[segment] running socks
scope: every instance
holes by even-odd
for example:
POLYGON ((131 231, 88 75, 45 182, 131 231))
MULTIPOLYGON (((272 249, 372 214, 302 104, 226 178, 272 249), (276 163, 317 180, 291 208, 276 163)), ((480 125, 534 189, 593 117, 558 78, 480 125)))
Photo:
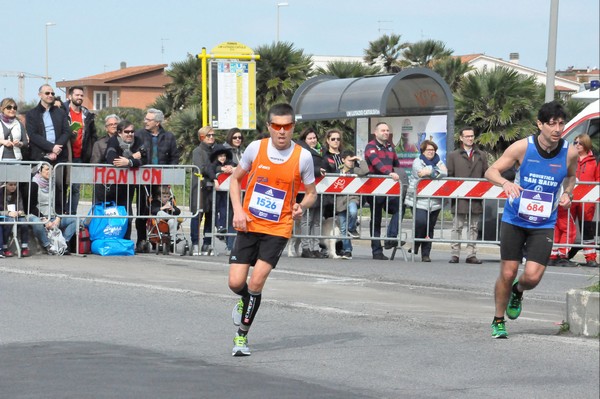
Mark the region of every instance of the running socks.
POLYGON ((512 292, 518 297, 516 298, 521 298, 523 294, 523 292, 518 290, 518 286, 519 284, 517 280, 517 283, 512 285, 512 292))
POLYGON ((247 283, 245 283, 243 288, 239 291, 234 293, 242 297, 243 299, 249 296, 248 286, 247 283))
POLYGON ((246 326, 249 328, 252 323, 257 312, 259 308, 261 300, 261 292, 256 292, 248 291, 248 296, 243 298, 244 303, 244 307, 241 320, 242 326, 246 326))

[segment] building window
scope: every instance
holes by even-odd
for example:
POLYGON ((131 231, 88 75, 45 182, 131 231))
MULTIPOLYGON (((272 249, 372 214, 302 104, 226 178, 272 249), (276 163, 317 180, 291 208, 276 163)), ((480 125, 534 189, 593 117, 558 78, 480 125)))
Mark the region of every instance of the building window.
POLYGON ((94 110, 101 110, 108 107, 108 100, 109 92, 107 91, 94 91, 94 110))
POLYGON ((118 92, 117 90, 113 90, 111 93, 111 107, 118 107, 119 105, 119 101, 118 92))

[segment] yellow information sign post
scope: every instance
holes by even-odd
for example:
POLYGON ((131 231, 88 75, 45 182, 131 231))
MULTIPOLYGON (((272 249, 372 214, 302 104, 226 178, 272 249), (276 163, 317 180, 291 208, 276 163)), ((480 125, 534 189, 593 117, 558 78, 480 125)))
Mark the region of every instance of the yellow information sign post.
POLYGON ((256 71, 255 60, 259 60, 261 56, 254 54, 252 49, 238 42, 223 42, 212 49, 208 54, 205 47, 197 57, 202 61, 202 126, 210 125, 215 128, 226 129, 233 127, 238 127, 242 129, 256 129, 256 71), (208 99, 209 85, 208 60, 225 60, 218 62, 211 62, 211 119, 209 122, 209 103, 208 99))

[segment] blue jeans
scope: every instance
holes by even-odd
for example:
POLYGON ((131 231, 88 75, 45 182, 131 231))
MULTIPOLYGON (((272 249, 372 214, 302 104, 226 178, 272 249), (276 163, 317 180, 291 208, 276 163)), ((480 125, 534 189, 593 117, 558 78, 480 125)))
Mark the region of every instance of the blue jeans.
MULTIPOLYGON (((440 210, 430 211, 417 208, 415 216, 415 238, 427 238, 433 239, 434 235, 434 229, 440 210)), ((432 242, 415 241, 414 246, 416 255, 419 251, 419 247, 421 247, 421 256, 430 256, 432 246, 432 242)))
MULTIPOLYGON (((392 197, 372 197, 370 208, 371 214, 370 229, 372 238, 379 237, 381 236, 381 226, 383 211, 386 210, 388 214, 392 215, 388 224, 387 231, 387 238, 396 238, 398 234, 399 216, 399 199, 392 197), (389 198, 389 202, 385 200, 389 198)), ((383 249, 380 240, 372 240, 371 243, 372 254, 375 255, 383 253, 383 249)))
MULTIPOLYGON (((355 231, 357 222, 358 207, 357 203, 352 201, 347 204, 347 209, 337 214, 338 218, 339 218, 340 230, 342 236, 346 236, 348 231, 355 231)), ((342 247, 344 252, 351 252, 353 248, 350 239, 342 239, 342 247)))
MULTIPOLYGON (((76 218, 66 217, 62 216, 60 221, 59 228, 61 230, 66 241, 68 243, 75 233, 77 228, 76 223, 76 218)), ((47 230, 44 224, 40 224, 36 223, 31 225, 34 234, 44 248, 51 244, 47 236, 47 230)), ((41 222, 40 218, 31 215, 28 217, 28 221, 35 222, 41 222)))
MULTIPOLYGON (((5 243, 9 243, 10 236, 13 231, 13 225, 9 224, 6 224, 2 226, 0 224, 0 232, 4 231, 0 240, 0 246, 5 243)), ((17 228, 17 233, 21 238, 21 245, 28 244, 29 238, 29 231, 28 227, 20 224, 17 228)), ((19 216, 18 218, 8 217, 8 216, 3 219, 6 222, 14 222, 16 221, 23 222, 27 220, 25 216, 19 216)))
POLYGON ((199 245, 199 230, 201 218, 204 217, 203 241, 203 245, 211 245, 211 238, 207 235, 211 233, 212 227, 212 212, 208 212, 204 213, 200 213, 195 217, 191 219, 190 226, 190 234, 192 245, 199 245))
MULTIPOLYGON (((71 215, 76 215, 77 213, 78 204, 80 199, 80 184, 76 183, 72 183, 70 186, 70 194, 67 200, 67 204, 65 208, 66 212, 67 212, 71 215)), ((82 163, 80 158, 73 158, 71 163, 82 163)))

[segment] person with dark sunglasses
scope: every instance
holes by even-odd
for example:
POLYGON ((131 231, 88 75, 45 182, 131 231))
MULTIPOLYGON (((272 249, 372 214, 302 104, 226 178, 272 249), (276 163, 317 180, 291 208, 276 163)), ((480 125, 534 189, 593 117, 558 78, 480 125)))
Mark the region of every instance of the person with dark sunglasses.
MULTIPOLYGON (((39 101, 38 105, 26 113, 26 127, 30 143, 29 159, 33 161, 47 161, 52 165, 69 162, 69 152, 67 146, 71 136, 67 115, 63 108, 55 106, 55 92, 49 84, 43 84, 38 91, 39 101)), ((58 202, 55 206, 57 211, 62 214, 65 200, 67 196, 66 174, 67 168, 61 168, 55 171, 55 188, 60 195, 56 196, 58 202)))
POLYGON ((25 127, 17 118, 17 105, 14 99, 10 98, 5 98, 0 103, 0 160, 23 160, 23 154, 22 150, 28 146, 28 142, 25 127))
POLYGON ((295 117, 294 109, 288 104, 276 104, 269 110, 267 126, 271 137, 254 141, 246 149, 240 163, 233 173, 230 185, 230 194, 234 213, 233 226, 238 232, 229 260, 230 265, 228 285, 231 290, 240 297, 233 309, 232 316, 234 325, 239 327, 234 339, 233 356, 250 356, 247 336, 261 303, 262 292, 270 273, 277 265, 284 248, 292 234, 294 221, 300 220, 304 211, 312 206, 317 197, 312 156, 308 151, 292 141, 295 117), (305 195, 301 201, 297 203, 297 193, 302 182, 305 187, 305 195), (249 176, 243 202, 241 184, 246 175, 249 176), (251 266, 253 270, 248 279, 251 266))

